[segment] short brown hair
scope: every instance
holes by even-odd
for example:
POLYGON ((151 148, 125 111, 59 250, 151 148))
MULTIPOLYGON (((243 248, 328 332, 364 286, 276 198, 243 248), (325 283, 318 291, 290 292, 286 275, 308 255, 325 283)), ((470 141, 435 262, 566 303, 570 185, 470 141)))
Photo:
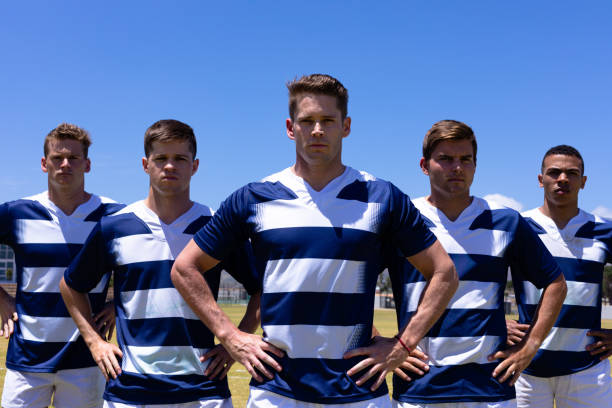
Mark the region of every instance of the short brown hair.
POLYGON ((293 121, 297 106, 298 100, 298 96, 303 93, 309 93, 332 96, 336 98, 337 102, 337 108, 340 110, 343 121, 347 116, 348 110, 348 91, 339 80, 329 75, 323 74, 311 74, 289 82, 286 85, 289 91, 289 115, 293 121))
POLYGON ((443 120, 435 123, 428 131, 425 136, 423 143, 423 156, 426 160, 430 159, 433 152, 439 143, 443 141, 450 141, 467 140, 471 141, 473 149, 473 155, 474 163, 476 163, 477 147, 477 142, 473 131, 467 124, 454 120, 443 120))
POLYGON ((553 155, 563 155, 576 157, 580 160, 581 168, 582 175, 584 175, 584 161, 581 155, 578 150, 571 146, 562 144, 562 145, 554 146, 547 151, 543 157, 541 167, 541 171, 544 172, 544 162, 547 157, 553 155))
POLYGON ((148 157, 153 147, 153 143, 157 141, 162 143, 176 140, 188 142, 190 151, 195 159, 197 151, 197 144, 193 129, 188 125, 177 120, 169 119, 160 120, 151 125, 145 132, 144 143, 145 156, 148 157))
POLYGON ((49 150, 49 143, 53 140, 75 140, 81 143, 83 147, 84 158, 88 158, 88 149, 92 142, 91 141, 89 133, 84 129, 72 124, 66 123, 62 123, 49 132, 45 138, 44 143, 44 156, 47 157, 49 150))

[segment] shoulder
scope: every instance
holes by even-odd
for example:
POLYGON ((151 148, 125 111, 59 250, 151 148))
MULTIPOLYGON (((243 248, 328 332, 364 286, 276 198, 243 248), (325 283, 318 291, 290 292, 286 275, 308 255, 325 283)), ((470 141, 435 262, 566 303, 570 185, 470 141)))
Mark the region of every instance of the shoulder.
POLYGON ((353 200, 371 203, 385 203, 390 202, 399 197, 408 197, 390 182, 383 179, 378 178, 367 172, 348 168, 346 175, 346 183, 339 193, 337 198, 342 199, 353 200))
POLYGON ((511 208, 505 206, 495 201, 478 197, 473 197, 474 203, 474 210, 478 213, 475 217, 470 229, 479 229, 500 230, 508 232, 515 231, 522 220, 522 218, 519 212, 511 208))
POLYGON ((44 204, 46 196, 46 193, 42 193, 36 195, 12 201, 6 202, 1 205, 3 216, 15 219, 53 220, 53 219, 47 208, 44 204))
POLYGON ((580 209, 579 217, 581 218, 582 224, 575 234, 576 237, 581 238, 593 239, 608 242, 608 246, 612 246, 612 221, 591 213, 581 210, 580 209))

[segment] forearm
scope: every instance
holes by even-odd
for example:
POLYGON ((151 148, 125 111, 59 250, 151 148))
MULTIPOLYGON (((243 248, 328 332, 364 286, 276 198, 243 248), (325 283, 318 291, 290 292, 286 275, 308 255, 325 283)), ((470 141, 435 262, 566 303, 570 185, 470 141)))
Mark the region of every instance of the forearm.
POLYGON ((101 340, 104 341, 95 328, 95 324, 93 320, 92 311, 89 299, 86 293, 82 293, 75 290, 66 284, 65 280, 63 278, 60 282, 60 291, 67 309, 80 332, 85 342, 90 348, 96 342, 101 340))
POLYGON ((531 344, 535 347, 539 348, 553 326, 557 318, 563 304, 567 291, 566 283, 562 274, 547 286, 544 290, 534 316, 531 327, 524 341, 531 344))
POLYGON ((254 333, 260 324, 260 311, 261 291, 256 294, 252 295, 248 302, 246 311, 238 327, 239 330, 250 333, 254 333))

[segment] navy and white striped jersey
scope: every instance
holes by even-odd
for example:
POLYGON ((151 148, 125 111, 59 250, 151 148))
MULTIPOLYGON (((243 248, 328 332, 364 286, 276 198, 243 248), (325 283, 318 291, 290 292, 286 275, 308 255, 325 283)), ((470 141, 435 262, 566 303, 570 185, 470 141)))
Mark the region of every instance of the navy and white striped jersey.
MULTIPOLYGON (((515 397, 514 388, 499 382, 490 375, 500 361, 489 362, 486 357, 505 347, 507 335, 504 310, 504 295, 509 265, 522 265, 525 275, 536 287, 544 287, 561 273, 552 257, 518 212, 474 196, 472 203, 453 222, 424 198, 415 199, 414 203, 455 264, 460 281, 458 288, 442 316, 418 345, 429 357, 429 372, 407 383, 394 375, 393 398, 399 401, 413 403, 482 402, 506 401, 515 397)), ((404 327, 416 310, 426 283, 423 277, 405 258, 392 253, 389 265, 396 303, 399 327, 404 327)))
MULTIPOLYGON (((0 242, 13 248, 15 255, 17 286, 16 301, 18 320, 8 345, 6 365, 10 369, 28 372, 54 372, 58 370, 88 367, 96 365, 68 312, 59 292, 59 283, 66 268, 81 248, 90 232, 101 217, 124 207, 104 197, 92 195, 88 201, 82 204, 69 216, 49 200, 47 191, 34 196, 0 205, 0 242)), ((107 278, 91 289, 89 296, 93 311, 98 313, 104 305, 107 287, 107 278)))
POLYGON ((347 167, 343 173, 320 191, 315 191, 301 178, 288 169, 268 177, 261 182, 251 183, 233 193, 223 204, 212 220, 193 238, 202 250, 219 260, 238 243, 250 237, 263 284, 261 315, 265 339, 286 352, 286 356, 278 360, 284 370, 262 384, 252 381, 250 385, 297 400, 326 404, 348 403, 371 399, 388 393, 386 385, 373 392, 369 391, 372 381, 360 387, 345 372, 361 359, 344 360, 343 355, 351 349, 367 345, 371 339, 375 285, 384 260, 382 250, 385 242, 390 241, 408 257, 430 246, 435 240, 407 196, 390 183, 347 167))
MULTIPOLYGON (((612 223, 605 221, 599 217, 580 210, 578 214, 562 229, 557 228, 553 220, 536 208, 522 213, 558 263, 565 276, 568 292, 557 321, 530 365, 524 372, 533 376, 549 377, 569 374, 586 369, 600 362, 598 355, 592 356, 584 348, 589 344, 595 342, 596 338, 585 335, 590 330, 599 330, 601 326, 601 298, 603 271, 605 264, 612 261, 612 223)), ((520 322, 527 323, 531 321, 542 292, 518 275, 515 284, 520 322)))
MULTIPOLYGON (((189 307, 172 284, 170 274, 174 260, 196 232, 210 220, 212 212, 209 207, 196 203, 186 212, 169 225, 164 224, 154 212, 145 205, 143 201, 139 201, 108 217, 104 217, 93 231, 82 250, 65 273, 66 284, 80 292, 87 292, 112 270, 114 281, 114 295, 117 319, 117 341, 123 353, 121 364, 122 372, 116 379, 110 379, 103 396, 105 400, 129 404, 175 404, 208 399, 228 398, 230 394, 226 379, 214 382, 203 375, 207 365, 200 362, 199 358, 214 346, 214 336, 189 307)), ((213 293, 217 295, 221 270, 225 269, 245 285, 250 294, 259 291, 252 258, 247 252, 243 242, 237 256, 228 256, 225 261, 204 275, 213 293)))

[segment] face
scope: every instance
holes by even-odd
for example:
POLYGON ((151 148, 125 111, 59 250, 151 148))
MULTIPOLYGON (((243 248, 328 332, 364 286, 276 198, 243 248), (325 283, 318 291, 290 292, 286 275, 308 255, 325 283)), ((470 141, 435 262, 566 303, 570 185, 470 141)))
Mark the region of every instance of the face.
POLYGON ((429 161, 422 158, 420 164, 423 172, 429 176, 432 192, 440 197, 446 197, 451 198, 459 196, 469 196, 470 187, 472 183, 476 168, 471 140, 458 140, 456 141, 443 141, 438 144, 434 150, 429 161))
POLYGON ((148 157, 142 159, 144 171, 149 175, 151 188, 157 193, 164 195, 175 195, 189 191, 190 180, 192 176, 197 170, 199 163, 198 159, 194 160, 192 154, 189 149, 189 143, 185 141, 157 142, 153 142, 151 151, 148 157))
POLYGON ((342 139, 350 134, 350 117, 342 119, 340 111, 337 107, 337 100, 333 96, 313 94, 304 94, 299 97, 293 120, 287 119, 286 124, 288 137, 296 142, 297 159, 309 165, 318 165, 341 164, 342 139))
POLYGON ((544 160, 543 173, 538 176, 540 187, 544 188, 545 199, 547 202, 556 206, 564 206, 568 205, 577 206, 579 191, 585 186, 586 180, 586 176, 582 176, 581 163, 580 159, 574 156, 560 154, 547 156, 544 160))
POLYGON ((48 179, 50 188, 68 189, 84 188, 84 174, 90 171, 90 160, 85 157, 82 143, 76 140, 66 139, 50 139, 48 145, 48 152, 47 156, 41 159, 41 167, 43 171, 48 174, 48 179))

